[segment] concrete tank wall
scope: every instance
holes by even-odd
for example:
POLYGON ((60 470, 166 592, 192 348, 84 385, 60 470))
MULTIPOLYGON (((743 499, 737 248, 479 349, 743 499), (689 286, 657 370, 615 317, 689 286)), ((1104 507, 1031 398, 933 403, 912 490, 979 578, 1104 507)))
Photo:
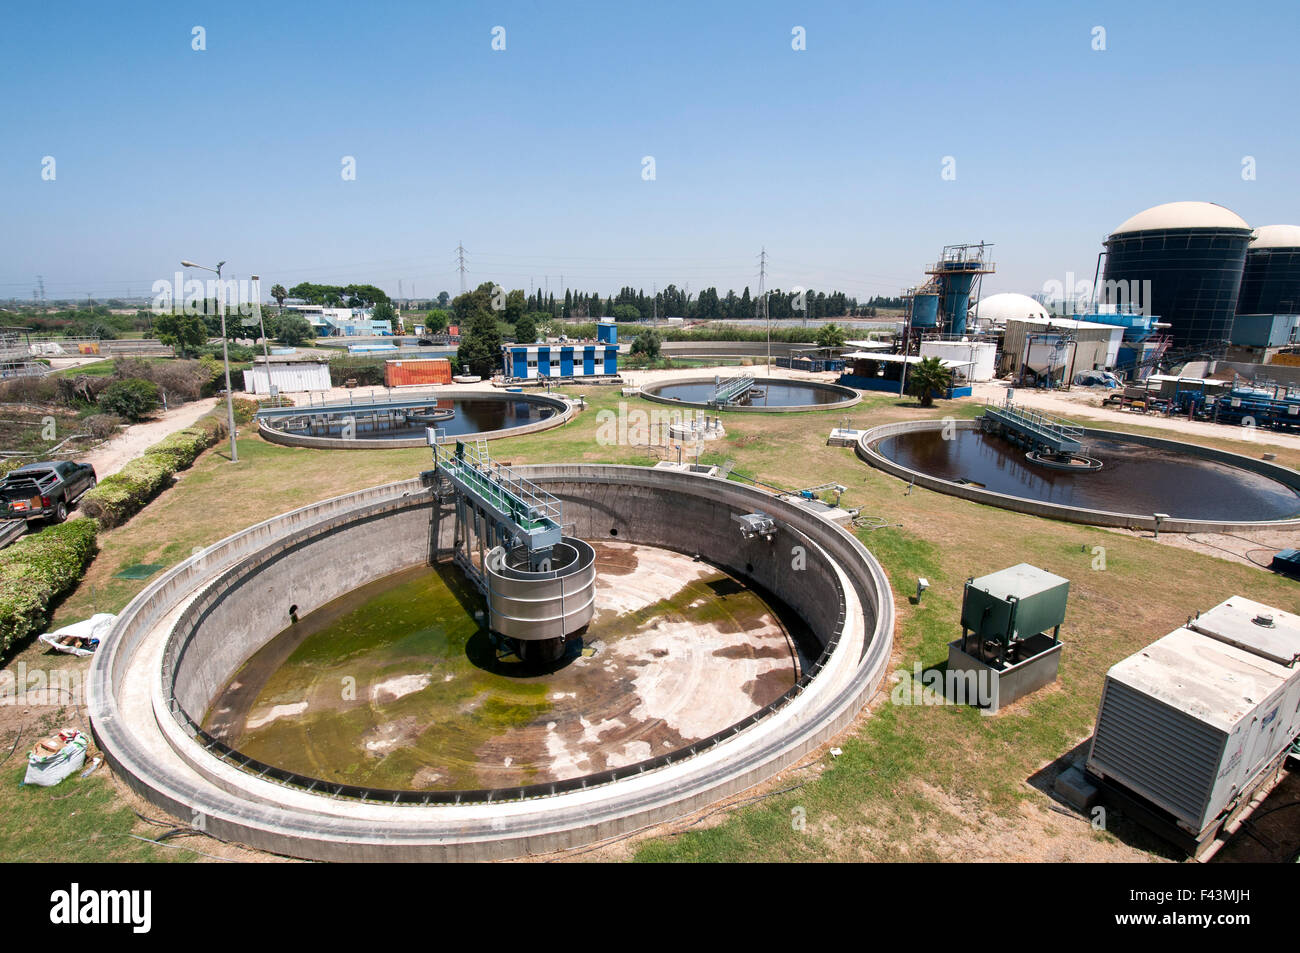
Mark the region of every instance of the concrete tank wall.
MULTIPOLYGON (((1132 514, 1058 504, 1000 493, 971 485, 952 482, 903 466, 880 453, 876 445, 884 439, 901 433, 941 429, 948 424, 945 420, 936 419, 888 424, 867 430, 859 438, 855 451, 858 457, 875 467, 917 485, 975 502, 1047 518, 1092 525, 1156 530, 1154 515, 1132 514)), ((1216 449, 1132 433, 1083 428, 1083 438, 1125 441, 1155 448, 1171 450, 1260 474, 1300 492, 1300 472, 1271 463, 1216 449)), ((1159 530, 1176 533, 1249 531, 1254 529, 1300 527, 1300 519, 1242 522, 1184 519, 1169 519, 1160 521, 1159 530)), ((955 429, 972 430, 981 426, 977 420, 955 420, 955 429)))
MULTIPOLYGON (((752 413, 784 413, 843 409, 861 402, 862 394, 848 387, 825 382, 795 378, 775 378, 764 377, 755 379, 760 383, 770 380, 775 383, 790 383, 838 395, 841 399, 830 403, 784 406, 761 406, 727 405, 721 409, 731 412, 752 413)), ((684 401, 660 396, 658 392, 665 387, 686 384, 713 384, 715 376, 695 378, 685 378, 660 381, 642 386, 640 396, 645 400, 677 407, 713 409, 707 402, 684 401)))
POLYGON ((691 479, 709 480, 710 497, 666 493, 654 486, 614 485, 591 495, 588 487, 578 483, 546 482, 545 487, 562 501, 566 523, 573 522, 572 534, 588 540, 620 540, 666 548, 700 556, 705 560, 773 592, 806 620, 823 649, 833 632, 840 603, 834 571, 825 553, 791 525, 782 526, 771 544, 760 538, 744 540, 733 516, 752 512, 753 501, 728 500, 726 481, 696 476, 691 479), (804 568, 793 570, 797 555, 804 568), (803 547, 801 556, 793 550, 796 546, 803 547))
MULTIPOLYGON (((165 657, 164 673, 170 672, 174 695, 190 718, 198 723, 226 683, 255 652, 291 623, 290 608, 301 618, 353 589, 427 561, 432 503, 418 483, 410 496, 374 503, 294 533, 244 559, 206 588, 178 621, 165 657)), ((762 586, 782 599, 806 621, 823 649, 837 634, 843 600, 839 580, 828 554, 792 525, 782 525, 773 541, 742 538, 733 516, 752 511, 752 495, 726 481, 686 475, 682 493, 663 487, 661 477, 645 485, 567 480, 560 475, 531 477, 562 501, 569 534, 585 540, 616 540, 686 552, 762 586)), ((440 548, 451 547, 454 522, 445 518, 440 525, 440 548)))
MULTIPOLYGON (((176 697, 195 722, 201 722, 210 704, 230 678, 255 651, 290 624, 290 606, 301 618, 353 589, 427 561, 430 507, 428 495, 414 495, 400 500, 380 503, 290 536, 244 560, 210 587, 191 607, 197 615, 192 635, 176 643, 173 668, 176 697)), ((443 526, 449 543, 452 528, 449 522, 443 526)))
POLYGON ((530 468, 529 477, 573 497, 576 512, 594 530, 622 527, 616 513, 642 497, 651 501, 645 536, 682 549, 694 529, 680 515, 699 515, 698 500, 718 502, 701 537, 729 546, 717 559, 726 566, 754 565, 755 575, 808 615, 808 621, 824 638, 828 622, 840 634, 819 675, 773 712, 701 750, 693 750, 652 771, 631 770, 604 784, 527 800, 421 806, 331 797, 250 774, 205 749, 180 722, 166 692, 169 672, 162 660, 204 612, 212 628, 183 652, 181 689, 194 706, 282 624, 290 597, 304 613, 338 594, 337 580, 358 584, 424 557, 428 493, 417 479, 377 487, 309 505, 240 531, 154 579, 121 613, 90 669, 86 706, 95 735, 115 773, 150 803, 180 818, 201 813, 212 836, 299 857, 341 861, 485 860, 577 846, 679 816, 749 788, 805 755, 849 725, 882 680, 892 651, 893 602, 883 569, 854 536, 792 504, 733 483, 682 473, 627 466, 566 465, 530 468), (724 531, 728 507, 744 513, 760 507, 776 519, 779 531, 771 553, 748 553, 724 531), (222 644, 219 622, 230 622, 236 600, 245 598, 244 616, 263 606, 265 618, 241 623, 222 644), (810 572, 782 561, 807 536, 810 572), (294 565, 320 569, 319 583, 289 570, 294 565), (338 541, 349 541, 362 549, 339 558, 338 541), (355 571, 382 550, 389 561, 355 571), (847 599, 837 611, 828 608, 836 592, 847 599), (266 565, 274 577, 250 571, 266 565))

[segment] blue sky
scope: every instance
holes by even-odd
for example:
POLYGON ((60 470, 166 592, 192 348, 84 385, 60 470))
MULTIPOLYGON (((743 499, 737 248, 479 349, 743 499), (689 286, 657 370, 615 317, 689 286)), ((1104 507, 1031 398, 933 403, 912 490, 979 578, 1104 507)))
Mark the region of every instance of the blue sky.
POLYGON ((1300 222, 1300 125, 1294 119, 1299 3, 768 3, 315 3, 8 5, 0 34, 0 209, 0 297, 29 298, 39 273, 50 297, 146 293, 153 280, 171 277, 180 259, 228 260, 227 273, 273 281, 368 282, 421 295, 458 290, 454 248, 464 241, 472 284, 489 279, 527 289, 531 282, 606 292, 623 285, 756 288, 759 247, 769 251, 772 287, 836 288, 864 297, 917 283, 943 243, 990 240, 999 269, 984 289, 1032 292, 1072 271, 1090 278, 1105 234, 1133 213, 1160 202, 1193 199, 1224 203, 1254 225, 1300 222), (791 50, 793 27, 806 29, 806 51, 791 50), (341 178, 343 156, 356 157, 356 180, 341 178), (492 50, 492 27, 505 27, 506 50, 492 50), (191 49, 194 25, 206 30, 206 50, 191 49), (1242 180, 1242 157, 1254 156, 1256 179, 1242 180), (1093 27, 1105 27, 1106 50, 1093 51, 1093 27), (642 157, 655 157, 655 180, 642 179, 642 157), (43 157, 55 158, 55 180, 42 180, 43 157), (941 178, 944 156, 955 159, 955 180, 941 178))

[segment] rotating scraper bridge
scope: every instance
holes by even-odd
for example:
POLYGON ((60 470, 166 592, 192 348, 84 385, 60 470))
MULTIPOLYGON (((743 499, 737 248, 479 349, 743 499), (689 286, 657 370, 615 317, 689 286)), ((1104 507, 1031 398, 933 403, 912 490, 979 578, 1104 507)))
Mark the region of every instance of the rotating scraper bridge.
POLYGON ((1005 434, 1034 450, 1060 455, 1076 453, 1082 450, 1084 429, 1058 418, 1030 410, 1015 404, 1009 395, 1001 405, 987 404, 980 424, 986 431, 1005 434))

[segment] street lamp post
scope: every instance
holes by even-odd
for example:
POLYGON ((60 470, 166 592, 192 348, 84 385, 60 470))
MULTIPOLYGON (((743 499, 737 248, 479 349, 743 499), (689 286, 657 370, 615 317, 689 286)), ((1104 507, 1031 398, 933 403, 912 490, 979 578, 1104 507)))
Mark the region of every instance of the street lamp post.
POLYGON ((252 283, 254 303, 257 313, 263 344, 265 365, 268 383, 267 397, 278 397, 278 393, 273 393, 273 386, 271 382, 271 368, 269 358, 269 343, 262 313, 260 298, 260 276, 251 274, 250 279, 252 283))
POLYGON ((254 293, 254 304, 257 310, 258 317, 264 348, 264 356, 268 366, 268 388, 270 379, 269 362, 269 345, 262 313, 260 299, 260 276, 251 274, 250 279, 253 285, 254 293))
MULTIPOLYGON (((236 439, 235 421, 233 411, 233 398, 230 374, 225 314, 221 301, 221 289, 219 283, 218 288, 217 308, 221 318, 221 325, 228 420, 231 456, 231 463, 238 462, 236 439)), ((220 284, 221 270, 226 262, 220 261, 215 269, 206 267, 187 260, 182 260, 182 267, 197 268, 215 273, 220 284)))

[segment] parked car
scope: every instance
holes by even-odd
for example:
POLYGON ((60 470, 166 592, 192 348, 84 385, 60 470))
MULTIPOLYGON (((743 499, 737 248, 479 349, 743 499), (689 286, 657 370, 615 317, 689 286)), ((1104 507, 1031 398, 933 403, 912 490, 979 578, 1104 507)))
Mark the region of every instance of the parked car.
POLYGON ((9 472, 0 483, 0 516, 12 519, 22 518, 29 521, 43 519, 52 522, 61 522, 65 520, 70 509, 85 492, 96 485, 97 479, 93 467, 88 464, 69 462, 44 462, 25 465, 9 472))

